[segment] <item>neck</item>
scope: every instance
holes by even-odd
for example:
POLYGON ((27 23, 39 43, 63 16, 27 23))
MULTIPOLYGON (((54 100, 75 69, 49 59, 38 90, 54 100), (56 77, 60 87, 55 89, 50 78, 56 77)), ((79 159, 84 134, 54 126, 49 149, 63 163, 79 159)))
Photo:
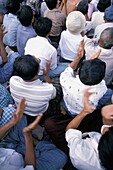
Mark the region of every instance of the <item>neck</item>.
POLYGON ((103 119, 103 124, 106 125, 113 125, 113 120, 108 120, 104 118, 103 119))

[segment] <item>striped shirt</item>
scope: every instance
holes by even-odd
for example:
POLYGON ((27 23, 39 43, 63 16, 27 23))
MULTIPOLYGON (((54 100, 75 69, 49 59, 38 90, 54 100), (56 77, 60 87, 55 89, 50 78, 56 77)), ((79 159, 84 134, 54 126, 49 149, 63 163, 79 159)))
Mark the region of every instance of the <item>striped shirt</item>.
POLYGON ((25 98, 27 103, 27 107, 25 109, 24 113, 28 115, 35 116, 36 116, 40 113, 44 113, 47 109, 49 105, 49 101, 54 98, 55 98, 56 94, 56 90, 54 86, 51 84, 47 83, 43 83, 38 79, 31 82, 27 82, 22 79, 21 77, 17 76, 12 76, 10 80, 10 91, 13 98, 16 104, 18 104, 20 99, 20 98, 24 97, 25 98))

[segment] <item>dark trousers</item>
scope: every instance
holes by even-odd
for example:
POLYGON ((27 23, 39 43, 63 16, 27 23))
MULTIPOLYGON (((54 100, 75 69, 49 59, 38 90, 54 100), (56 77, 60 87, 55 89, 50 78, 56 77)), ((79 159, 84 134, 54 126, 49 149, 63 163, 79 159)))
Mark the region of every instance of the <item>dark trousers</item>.
MULTIPOLYGON (((69 153, 69 149, 67 145, 67 143, 65 137, 65 131, 66 127, 71 120, 73 119, 70 115, 66 114, 67 115, 59 114, 61 115, 56 115, 51 117, 47 119, 46 120, 44 124, 45 128, 47 132, 51 138, 53 142, 56 146, 67 154, 69 153)), ((100 131, 102 124, 102 118, 100 112, 102 111, 98 110, 97 110, 92 113, 86 116, 79 126, 78 129, 82 131, 83 133, 86 132, 95 131, 100 132, 100 131)))

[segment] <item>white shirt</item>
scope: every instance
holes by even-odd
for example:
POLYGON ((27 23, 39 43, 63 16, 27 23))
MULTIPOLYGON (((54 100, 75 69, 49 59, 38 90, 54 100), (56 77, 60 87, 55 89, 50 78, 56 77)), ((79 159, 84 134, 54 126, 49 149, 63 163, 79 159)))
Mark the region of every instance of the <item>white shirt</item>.
POLYGON ((64 30, 61 34, 60 42, 59 43, 59 47, 61 51, 61 57, 67 60, 73 61, 77 55, 78 54, 78 50, 80 43, 81 40, 82 42, 83 38, 81 35, 82 34, 77 34, 75 35, 71 34, 67 29, 65 32, 64 30))
POLYGON ((98 25, 95 29, 94 34, 94 38, 98 38, 99 39, 101 34, 105 29, 109 27, 113 27, 113 22, 107 22, 109 23, 104 23, 100 25, 98 25))
POLYGON ((74 166, 75 167, 80 170, 102 170, 103 168, 101 167, 99 158, 98 153, 98 145, 101 135, 100 133, 94 132, 90 132, 87 134, 91 137, 90 138, 82 139, 83 135, 80 130, 70 129, 66 132, 66 140, 68 143, 68 148, 69 146, 70 153, 69 153, 71 161, 74 166))
POLYGON ((105 82, 103 79, 99 84, 92 86, 88 86, 83 84, 80 80, 78 74, 75 78, 74 76, 73 69, 71 67, 67 67, 63 73, 61 73, 60 79, 60 83, 62 87, 63 91, 63 98, 67 108, 72 115, 73 116, 80 113, 83 109, 84 108, 84 104, 83 100, 84 90, 89 87, 90 87, 93 89, 90 91, 95 92, 94 94, 90 96, 89 100, 90 104, 96 107, 98 104, 98 102, 103 96, 106 93, 107 89, 105 82))
POLYGON ((93 12, 91 20, 92 22, 93 29, 94 29, 99 25, 105 23, 104 16, 104 12, 96 11, 94 12, 93 12), (97 20, 97 18, 98 18, 98 19, 97 20))
POLYGON ((41 61, 40 66, 40 70, 39 75, 43 75, 43 69, 46 68, 46 64, 47 60, 51 60, 51 62, 50 69, 53 70, 56 68, 57 68, 57 52, 55 48, 50 44, 46 38, 39 36, 32 38, 27 41, 25 48, 25 55, 29 54, 36 57, 37 59, 38 57, 41 61))
POLYGON ((14 150, 12 149, 0 148, 0 169, 3 170, 34 170, 33 166, 32 165, 26 166, 24 169, 24 163, 22 155, 18 153, 14 150))
POLYGON ((23 80, 23 79, 18 76, 12 76, 10 80, 10 88, 11 94, 13 98, 17 105, 19 102, 20 98, 24 97, 25 98, 27 103, 27 107, 25 109, 24 113, 28 115, 35 116, 36 116, 40 113, 44 113, 47 109, 49 105, 49 101, 54 98, 55 98, 56 94, 56 90, 54 86, 51 84, 47 83, 43 83, 38 79, 31 82, 27 82, 23 80))

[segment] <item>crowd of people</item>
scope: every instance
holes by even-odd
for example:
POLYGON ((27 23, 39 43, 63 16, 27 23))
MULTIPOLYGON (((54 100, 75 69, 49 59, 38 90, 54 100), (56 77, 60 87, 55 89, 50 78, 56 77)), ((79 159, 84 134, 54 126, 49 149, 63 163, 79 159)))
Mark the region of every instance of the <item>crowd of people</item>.
POLYGON ((90 170, 113 170, 113 88, 113 4, 112 0, 25 0, 1 0, 0 3, 0 169, 3 170, 90 170), (36 142, 35 136, 32 132, 39 127, 43 128, 43 134, 41 139, 36 142))

